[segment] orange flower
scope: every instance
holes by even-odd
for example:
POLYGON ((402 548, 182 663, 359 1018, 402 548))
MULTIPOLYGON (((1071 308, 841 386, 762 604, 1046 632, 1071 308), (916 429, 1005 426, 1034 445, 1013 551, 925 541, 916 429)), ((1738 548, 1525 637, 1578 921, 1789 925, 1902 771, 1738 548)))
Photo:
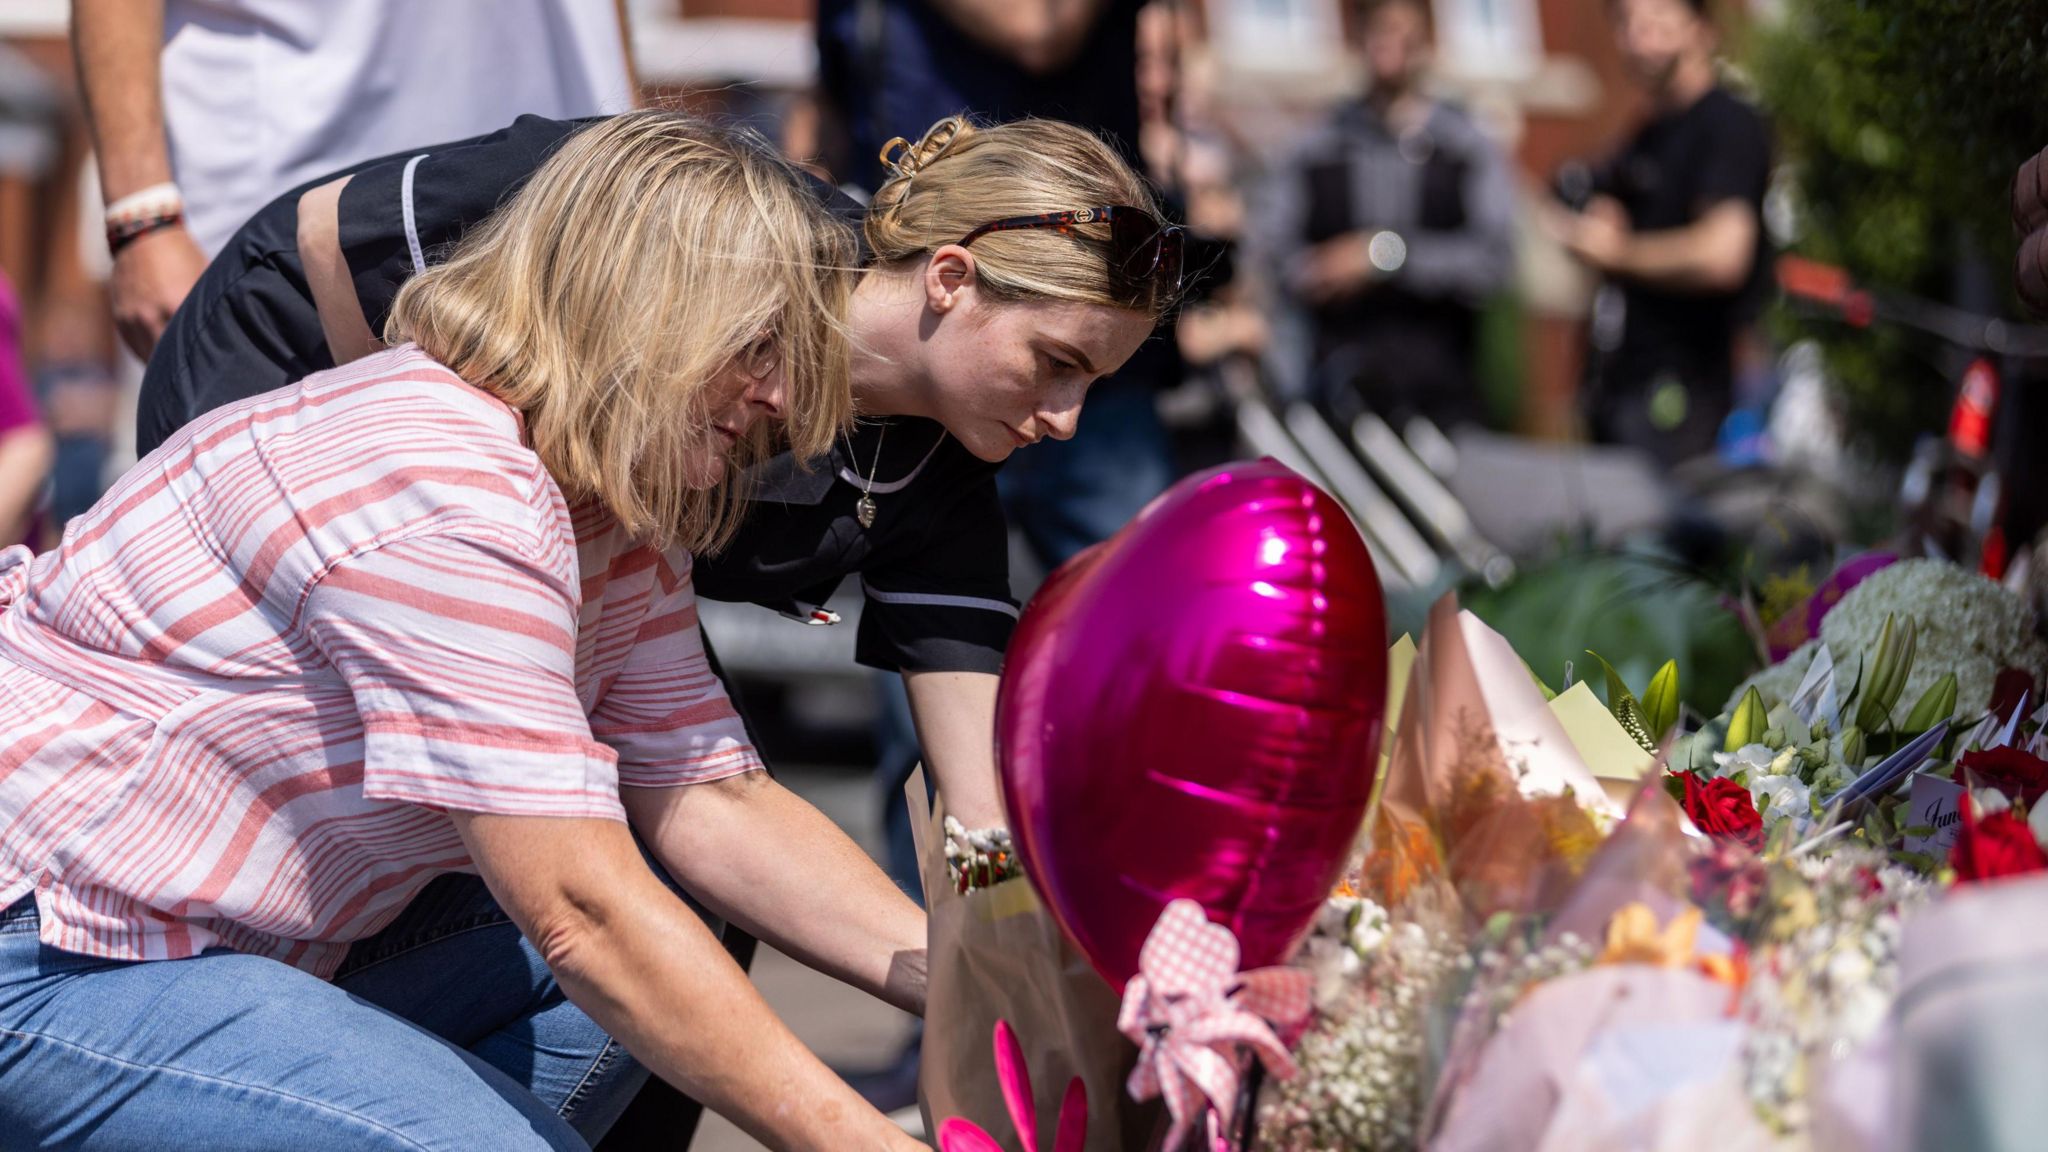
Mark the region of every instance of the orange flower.
POLYGON ((1391 909, 1400 905, 1423 879, 1437 873, 1438 848, 1429 828, 1420 821, 1405 820, 1383 808, 1371 851, 1364 864, 1363 880, 1380 904, 1391 909))
POLYGON ((1727 1015, 1734 1016, 1740 1007, 1742 994, 1749 977, 1748 949, 1738 941, 1733 951, 1728 954, 1704 955, 1698 958, 1698 969, 1711 979, 1728 987, 1727 1015))
POLYGON ((1597 964, 1643 964, 1668 968, 1686 968, 1695 962, 1695 945, 1703 914, 1696 908, 1688 908, 1662 927, 1658 925, 1656 915, 1647 905, 1637 902, 1621 908, 1608 923, 1605 947, 1597 964))

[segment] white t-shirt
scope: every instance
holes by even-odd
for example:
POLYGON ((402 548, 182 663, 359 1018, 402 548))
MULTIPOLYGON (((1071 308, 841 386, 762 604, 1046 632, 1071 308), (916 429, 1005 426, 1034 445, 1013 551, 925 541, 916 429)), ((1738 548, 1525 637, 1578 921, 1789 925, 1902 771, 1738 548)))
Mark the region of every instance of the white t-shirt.
POLYGON ((626 110, 633 104, 614 0, 166 0, 162 78, 172 169, 186 201, 187 226, 202 248, 213 255, 254 212, 286 190, 335 169, 402 149, 467 138, 503 127, 525 112, 561 119, 626 110))

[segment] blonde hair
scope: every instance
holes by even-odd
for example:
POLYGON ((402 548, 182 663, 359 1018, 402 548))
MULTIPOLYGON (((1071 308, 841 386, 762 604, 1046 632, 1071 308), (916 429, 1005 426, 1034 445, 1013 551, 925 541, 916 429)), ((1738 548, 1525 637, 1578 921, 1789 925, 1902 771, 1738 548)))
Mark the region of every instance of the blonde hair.
MULTIPOLYGON (((1004 218, 1114 205, 1133 205, 1159 217, 1160 210, 1148 185, 1112 147, 1085 129, 1060 121, 1031 119, 978 127, 961 115, 938 121, 915 144, 898 137, 884 147, 881 159, 891 174, 874 195, 864 229, 877 264, 918 258, 962 238, 981 225, 1004 218)), ((973 243, 979 287, 999 299, 1053 299, 1107 305, 1160 315, 1172 302, 1158 291, 1136 301, 1113 289, 1109 267, 1109 225, 1097 222, 1065 229, 1039 228, 987 233, 973 243)))
POLYGON ((611 117, 576 133, 444 263, 410 279, 393 303, 386 338, 413 342, 473 385, 493 393, 523 414, 532 446, 570 502, 599 501, 630 534, 657 544, 710 552, 730 539, 744 509, 739 472, 768 453, 770 437, 764 428, 730 454, 725 482, 707 491, 686 485, 689 456, 716 440, 711 383, 758 338, 773 337, 786 380, 785 429, 789 446, 800 459, 822 456, 851 414, 844 318, 858 260, 853 234, 812 199, 795 171, 757 138, 656 109, 611 117))

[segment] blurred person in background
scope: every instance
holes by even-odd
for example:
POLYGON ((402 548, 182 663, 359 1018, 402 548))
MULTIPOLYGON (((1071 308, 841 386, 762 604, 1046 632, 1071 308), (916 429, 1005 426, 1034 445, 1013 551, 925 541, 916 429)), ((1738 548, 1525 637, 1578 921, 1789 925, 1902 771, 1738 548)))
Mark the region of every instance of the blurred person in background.
POLYGON ((1760 219, 1772 164, 1769 126, 1757 110, 1718 83, 1714 57, 1719 39, 1701 0, 1611 0, 1608 7, 1618 48, 1630 74, 1651 98, 1651 116, 1614 155, 1581 176, 1559 180, 1564 209, 1546 211, 1546 224, 1572 254, 1606 279, 1595 304, 1588 361, 1588 414, 1596 440, 1641 448, 1665 462, 1711 453, 1734 400, 1734 361, 1738 342, 1753 323, 1769 291, 1768 240, 1760 219))
POLYGON ((1418 414, 1443 427, 1478 421, 1481 411, 1475 368, 1479 312, 1487 298, 1505 287, 1512 270, 1513 177, 1500 150, 1462 110, 1427 95, 1422 87, 1433 49, 1431 16, 1426 0, 1364 0, 1357 23, 1366 84, 1363 97, 1343 103, 1279 164, 1264 188, 1252 221, 1282 289, 1309 312, 1313 328, 1310 378, 1327 413, 1346 429, 1362 411, 1374 411, 1398 428, 1418 414))
POLYGON ((39 415, 22 356, 20 312, 10 280, 0 271, 0 548, 23 542, 33 544, 39 509, 54 456, 54 440, 39 415))
POLYGON ((97 159, 113 263, 109 288, 116 324, 127 347, 145 361, 170 317, 207 265, 245 219, 280 193, 332 170, 395 150, 486 133, 527 112, 563 119, 624 110, 635 105, 622 0, 436 0, 418 5, 376 0, 72 0, 72 41, 97 159))

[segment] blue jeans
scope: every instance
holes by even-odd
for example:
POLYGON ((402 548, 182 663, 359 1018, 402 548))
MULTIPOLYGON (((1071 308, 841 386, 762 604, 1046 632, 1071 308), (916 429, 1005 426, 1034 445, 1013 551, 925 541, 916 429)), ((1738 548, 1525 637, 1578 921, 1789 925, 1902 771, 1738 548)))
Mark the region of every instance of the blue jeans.
POLYGON ((648 1073, 566 998, 537 954, 473 875, 437 879, 383 932, 354 946, 332 983, 272 960, 217 949, 186 960, 121 962, 67 953, 42 945, 32 896, 0 913, 0 1145, 8 1149, 586 1149, 617 1119, 648 1073))

